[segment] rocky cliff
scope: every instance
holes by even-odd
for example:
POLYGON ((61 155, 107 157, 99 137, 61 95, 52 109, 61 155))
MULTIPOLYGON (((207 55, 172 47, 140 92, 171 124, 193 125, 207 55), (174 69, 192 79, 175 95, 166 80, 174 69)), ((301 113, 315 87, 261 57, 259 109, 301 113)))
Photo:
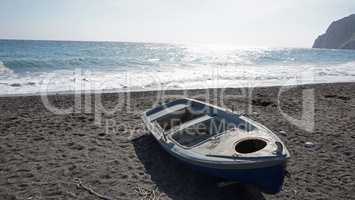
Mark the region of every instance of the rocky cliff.
POLYGON ((325 33, 319 36, 315 41, 313 45, 313 48, 319 48, 340 49, 355 49, 355 14, 354 14, 337 21, 332 22, 331 24, 325 33))

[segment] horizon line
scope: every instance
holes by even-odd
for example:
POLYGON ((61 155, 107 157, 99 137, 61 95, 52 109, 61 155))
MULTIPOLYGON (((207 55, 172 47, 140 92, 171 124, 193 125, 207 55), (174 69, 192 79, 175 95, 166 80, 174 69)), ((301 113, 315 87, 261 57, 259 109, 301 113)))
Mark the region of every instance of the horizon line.
POLYGON ((35 39, 15 38, 0 38, 0 41, 38 41, 59 42, 78 42, 109 43, 134 43, 153 44, 157 44, 178 45, 216 45, 227 46, 225 45, 231 46, 243 48, 243 47, 258 48, 297 48, 312 49, 311 45, 306 47, 304 46, 264 46, 266 45, 253 46, 239 45, 235 44, 217 43, 196 42, 185 43, 181 42, 162 42, 154 41, 156 42, 140 41, 132 41, 112 40, 81 40, 61 39, 35 39))

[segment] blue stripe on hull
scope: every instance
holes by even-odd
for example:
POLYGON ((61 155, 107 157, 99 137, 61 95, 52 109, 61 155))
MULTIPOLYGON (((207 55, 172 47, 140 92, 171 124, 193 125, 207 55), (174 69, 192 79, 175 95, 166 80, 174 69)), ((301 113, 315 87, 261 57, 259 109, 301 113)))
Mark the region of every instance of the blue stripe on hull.
POLYGON ((193 169, 199 171, 209 174, 209 175, 218 177, 233 181, 236 181, 243 184, 249 184, 253 185, 257 187, 262 191, 266 193, 273 194, 277 193, 281 191, 284 179, 285 174, 285 170, 286 164, 282 164, 276 166, 264 168, 235 170, 237 169, 221 169, 209 168, 198 166, 192 165, 193 169))

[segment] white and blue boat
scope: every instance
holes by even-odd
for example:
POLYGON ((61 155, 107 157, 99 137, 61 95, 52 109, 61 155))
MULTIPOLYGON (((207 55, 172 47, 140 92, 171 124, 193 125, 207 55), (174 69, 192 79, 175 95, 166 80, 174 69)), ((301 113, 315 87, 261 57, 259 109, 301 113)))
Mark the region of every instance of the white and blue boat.
POLYGON ((197 170, 205 173, 231 181, 236 181, 241 184, 252 185, 258 188, 263 192, 273 194, 277 193, 281 190, 286 172, 286 163, 290 156, 286 147, 283 143, 274 133, 264 126, 242 115, 234 113, 233 111, 214 106, 206 103, 191 99, 179 99, 151 109, 143 113, 143 119, 148 129, 165 150, 173 156, 197 170))

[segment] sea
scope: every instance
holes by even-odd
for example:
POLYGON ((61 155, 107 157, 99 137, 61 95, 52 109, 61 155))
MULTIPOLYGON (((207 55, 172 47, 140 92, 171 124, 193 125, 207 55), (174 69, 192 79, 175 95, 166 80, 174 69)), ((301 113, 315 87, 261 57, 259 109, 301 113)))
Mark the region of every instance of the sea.
POLYGON ((334 50, 303 48, 240 47, 229 45, 183 44, 140 43, 126 42, 91 42, 57 41, 5 40, 0 40, 0 95, 11 95, 57 93, 69 93, 81 91, 98 92, 133 91, 215 88, 255 87, 264 86, 283 86, 305 84, 343 82, 355 82, 355 50, 334 50))

